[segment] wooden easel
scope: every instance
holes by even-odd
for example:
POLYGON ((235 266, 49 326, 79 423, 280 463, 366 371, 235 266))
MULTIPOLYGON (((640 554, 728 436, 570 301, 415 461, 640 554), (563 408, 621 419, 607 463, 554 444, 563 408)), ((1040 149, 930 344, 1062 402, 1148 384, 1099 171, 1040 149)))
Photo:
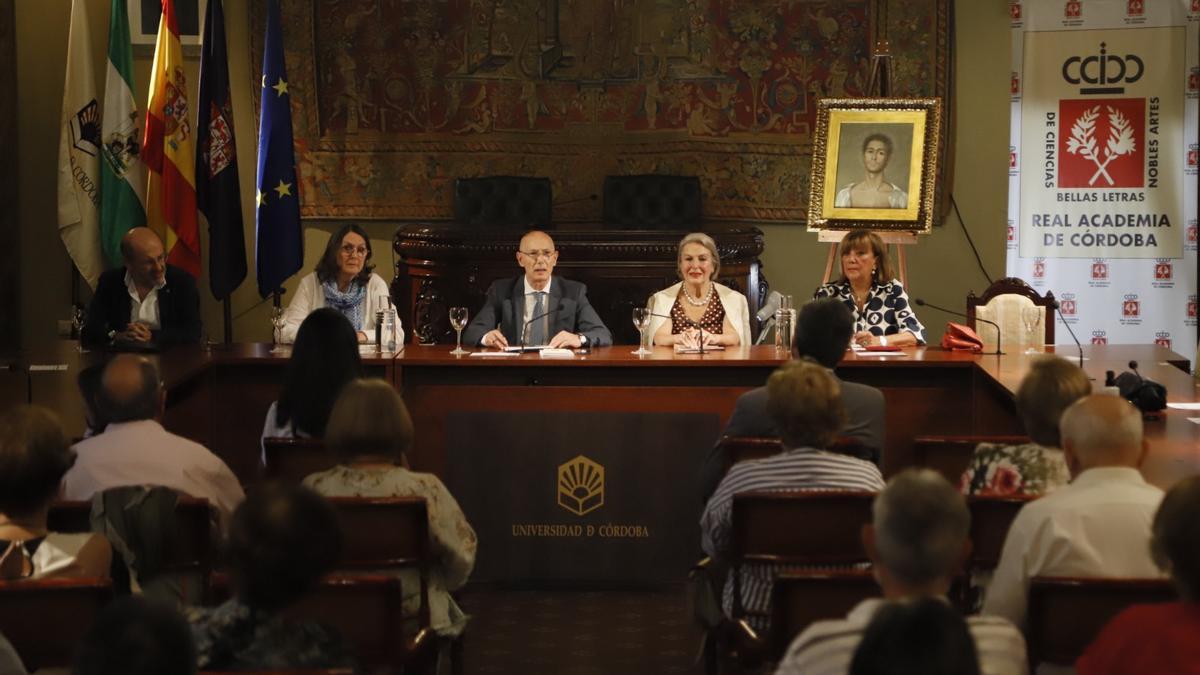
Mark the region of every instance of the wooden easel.
MULTIPOLYGON (((872 56, 872 65, 867 92, 869 96, 884 98, 891 96, 891 63, 890 45, 886 36, 887 0, 880 2, 881 11, 876 16, 878 38, 876 40, 872 56)), ((913 231, 876 231, 886 246, 895 244, 898 273, 902 285, 907 288, 907 275, 906 246, 917 243, 917 233, 913 231)), ((818 241, 831 243, 822 280, 822 285, 830 281, 839 246, 847 232, 838 230, 819 230, 818 241)))

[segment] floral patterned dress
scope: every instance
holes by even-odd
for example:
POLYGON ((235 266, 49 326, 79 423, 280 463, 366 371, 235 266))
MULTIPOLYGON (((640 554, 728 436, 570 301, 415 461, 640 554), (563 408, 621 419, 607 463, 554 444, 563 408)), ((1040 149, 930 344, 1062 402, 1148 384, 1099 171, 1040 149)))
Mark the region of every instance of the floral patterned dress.
POLYGON ((960 491, 966 495, 999 496, 1041 496, 1066 484, 1071 480, 1062 450, 1032 443, 1010 446, 981 442, 976 448, 968 466, 960 480, 960 491))
POLYGON ((926 344, 925 329, 911 308, 908 296, 899 280, 893 280, 882 283, 873 283, 861 311, 858 308, 851 285, 847 280, 825 284, 814 292, 814 299, 832 297, 841 300, 853 313, 855 333, 865 331, 877 336, 893 335, 905 331, 911 332, 920 344, 926 344))

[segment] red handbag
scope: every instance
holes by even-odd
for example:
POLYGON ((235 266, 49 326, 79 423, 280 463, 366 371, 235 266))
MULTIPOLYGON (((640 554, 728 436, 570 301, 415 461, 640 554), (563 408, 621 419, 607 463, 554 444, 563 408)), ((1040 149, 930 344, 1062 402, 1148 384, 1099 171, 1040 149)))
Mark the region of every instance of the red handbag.
POLYGON ((983 342, 973 329, 965 325, 948 322, 941 343, 943 349, 954 351, 964 351, 981 352, 983 348, 983 342))

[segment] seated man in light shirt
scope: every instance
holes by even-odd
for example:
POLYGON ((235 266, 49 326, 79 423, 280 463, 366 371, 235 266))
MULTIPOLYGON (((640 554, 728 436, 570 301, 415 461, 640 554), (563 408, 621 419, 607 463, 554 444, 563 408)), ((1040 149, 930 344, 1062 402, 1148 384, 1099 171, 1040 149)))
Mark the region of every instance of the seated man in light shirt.
POLYGON ((588 301, 584 284, 552 275, 559 256, 553 241, 544 231, 531 230, 521 238, 516 256, 517 262, 525 270, 523 275, 493 282, 487 291, 485 304, 464 331, 463 342, 470 345, 501 348, 511 345, 548 346, 554 348, 573 348, 606 346, 612 344, 612 335, 588 301))
POLYGON ((199 310, 199 296, 194 279, 186 271, 166 263, 163 243, 153 231, 145 227, 131 228, 122 238, 121 247, 124 266, 103 272, 89 307, 81 338, 84 345, 94 347, 98 346, 164 348, 179 344, 200 342, 202 328, 199 310))
POLYGON ((1149 552, 1153 517, 1163 497, 1163 491, 1145 481, 1138 469, 1146 454, 1141 413, 1121 397, 1093 395, 1077 400, 1060 417, 1060 429, 1064 455, 1072 482, 1024 506, 1011 524, 982 609, 983 613, 1001 616, 1024 628, 1030 580, 1038 576, 1068 576, 1114 578, 1162 577, 1149 552))

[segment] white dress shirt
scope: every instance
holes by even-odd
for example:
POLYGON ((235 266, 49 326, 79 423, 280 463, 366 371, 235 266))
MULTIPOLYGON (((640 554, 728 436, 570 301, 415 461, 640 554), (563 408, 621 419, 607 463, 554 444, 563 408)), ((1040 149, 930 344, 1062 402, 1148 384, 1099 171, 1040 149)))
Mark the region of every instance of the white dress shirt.
POLYGON ((1161 577, 1163 573, 1154 565, 1149 552, 1152 519, 1164 495, 1160 489, 1147 483, 1135 468, 1104 467, 1085 470, 1072 483, 1029 503, 1021 509, 1009 530, 995 574, 986 594, 982 613, 1001 616, 1024 628, 1030 579, 1037 576, 1070 576, 1112 578, 1130 577, 1135 578, 1161 577))
POLYGON ((77 461, 64 477, 62 483, 62 498, 69 500, 88 500, 96 493, 110 488, 143 485, 166 487, 196 498, 207 499, 226 523, 234 508, 244 499, 244 493, 236 477, 224 462, 202 445, 168 432, 156 420, 139 420, 131 422, 109 424, 104 432, 75 444, 77 461))
POLYGON ((165 277, 152 288, 143 300, 140 296, 133 279, 128 270, 125 275, 125 284, 131 299, 130 323, 144 323, 154 330, 161 329, 161 321, 158 302, 158 291, 166 285, 165 277))

